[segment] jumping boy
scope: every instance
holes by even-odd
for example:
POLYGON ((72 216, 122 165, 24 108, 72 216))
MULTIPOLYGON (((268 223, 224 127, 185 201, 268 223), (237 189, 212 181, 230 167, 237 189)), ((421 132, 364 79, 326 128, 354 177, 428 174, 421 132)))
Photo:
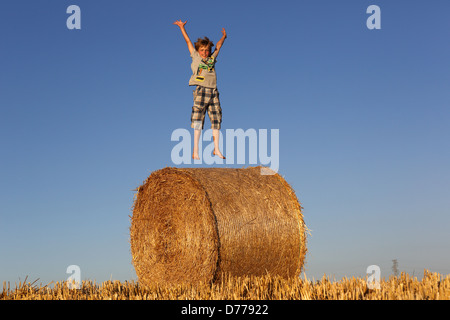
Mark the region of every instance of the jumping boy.
POLYGON ((188 36, 184 26, 187 21, 183 22, 180 20, 174 22, 175 25, 179 26, 183 36, 187 44, 192 59, 191 68, 193 73, 189 81, 189 86, 197 86, 193 93, 194 97, 194 104, 192 108, 191 119, 191 127, 194 128, 194 145, 192 158, 199 160, 198 145, 201 132, 204 126, 205 114, 207 110, 213 131, 214 149, 213 154, 225 159, 219 149, 219 140, 222 117, 222 110, 220 104, 215 69, 214 68, 217 56, 227 36, 225 29, 222 27, 222 37, 218 42, 213 53, 211 55, 211 49, 214 45, 207 37, 199 38, 194 46, 188 36))

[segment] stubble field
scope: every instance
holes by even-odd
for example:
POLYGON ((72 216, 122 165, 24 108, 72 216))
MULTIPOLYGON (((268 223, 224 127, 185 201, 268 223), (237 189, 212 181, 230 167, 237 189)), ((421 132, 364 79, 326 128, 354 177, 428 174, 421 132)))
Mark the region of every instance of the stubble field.
POLYGON ((387 279, 380 279, 379 284, 379 289, 369 287, 366 278, 344 278, 338 281, 331 280, 325 276, 319 280, 312 280, 304 278, 284 279, 268 275, 259 277, 242 277, 238 278, 226 277, 214 283, 200 283, 196 285, 184 285, 172 286, 156 285, 148 287, 141 286, 135 281, 108 281, 100 283, 93 281, 83 281, 77 290, 71 287, 64 281, 44 285, 26 281, 13 284, 4 282, 0 296, 0 300, 450 300, 450 275, 445 276, 425 270, 421 280, 404 273, 397 277, 391 276, 387 279))

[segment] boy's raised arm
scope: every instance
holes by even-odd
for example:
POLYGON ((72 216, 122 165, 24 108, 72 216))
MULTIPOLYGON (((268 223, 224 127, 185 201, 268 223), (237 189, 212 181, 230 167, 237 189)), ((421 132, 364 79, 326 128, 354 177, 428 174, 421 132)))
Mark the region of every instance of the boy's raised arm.
POLYGON ((187 21, 183 22, 180 20, 176 21, 172 24, 179 26, 183 36, 187 44, 190 53, 192 56, 192 54, 195 50, 195 49, 184 27, 187 21))
POLYGON ((222 28, 222 35, 221 39, 217 42, 216 47, 213 54, 214 54, 216 58, 224 42, 227 37, 227 36, 226 32, 224 28, 222 28))

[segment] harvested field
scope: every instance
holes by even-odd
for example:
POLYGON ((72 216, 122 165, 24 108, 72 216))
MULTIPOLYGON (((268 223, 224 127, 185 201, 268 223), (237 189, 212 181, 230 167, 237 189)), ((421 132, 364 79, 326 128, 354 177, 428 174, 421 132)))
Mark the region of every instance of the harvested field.
POLYGON ((8 283, 4 283, 0 296, 0 300, 450 300, 450 275, 445 276, 424 270, 424 277, 420 280, 403 273, 398 277, 380 280, 380 289, 369 289, 364 278, 345 278, 339 281, 332 281, 324 276, 321 280, 315 281, 298 278, 291 278, 287 279, 277 276, 222 277, 221 281, 213 283, 202 283, 195 285, 163 286, 164 285, 144 286, 134 282, 107 281, 99 284, 89 281, 83 281, 80 289, 69 289, 67 283, 59 282, 46 286, 38 285, 31 283, 19 283, 13 287, 8 283))

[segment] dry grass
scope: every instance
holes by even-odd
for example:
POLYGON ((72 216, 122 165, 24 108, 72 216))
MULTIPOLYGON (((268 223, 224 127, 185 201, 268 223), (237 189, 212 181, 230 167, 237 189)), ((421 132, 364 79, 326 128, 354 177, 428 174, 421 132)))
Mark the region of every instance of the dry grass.
POLYGON ((293 279, 284 279, 278 276, 223 277, 221 281, 213 283, 201 283, 197 285, 162 286, 158 285, 145 287, 133 282, 106 281, 100 284, 89 281, 83 281, 80 289, 69 289, 66 283, 62 282, 55 283, 50 286, 38 286, 33 283, 20 283, 13 288, 7 283, 3 283, 3 288, 0 294, 0 300, 143 300, 450 300, 450 275, 445 276, 425 270, 423 278, 419 280, 403 273, 398 277, 391 277, 387 280, 381 279, 379 289, 368 290, 366 279, 358 278, 345 278, 339 281, 330 281, 325 275, 320 281, 314 281, 297 278, 293 279))

